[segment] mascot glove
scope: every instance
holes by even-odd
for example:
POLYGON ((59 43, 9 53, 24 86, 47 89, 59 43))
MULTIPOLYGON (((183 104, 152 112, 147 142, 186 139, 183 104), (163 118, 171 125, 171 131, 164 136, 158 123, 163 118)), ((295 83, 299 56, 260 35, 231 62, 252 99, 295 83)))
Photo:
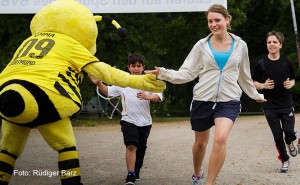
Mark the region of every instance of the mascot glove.
POLYGON ((136 89, 139 89, 147 91, 152 92, 158 93, 161 92, 166 89, 166 83, 162 81, 156 79, 156 76, 153 74, 148 74, 144 75, 131 75, 132 77, 130 83, 130 87, 132 87, 136 89))

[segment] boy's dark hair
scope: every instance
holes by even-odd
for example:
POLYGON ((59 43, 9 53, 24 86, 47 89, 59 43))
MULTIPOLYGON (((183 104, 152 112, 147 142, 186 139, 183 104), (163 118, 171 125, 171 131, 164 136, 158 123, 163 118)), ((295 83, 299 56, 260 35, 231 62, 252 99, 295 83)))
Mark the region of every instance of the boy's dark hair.
POLYGON ((145 66, 144 62, 145 58, 143 55, 136 53, 132 53, 128 55, 128 65, 133 64, 137 62, 141 63, 144 67, 145 66))
POLYGON ((278 40, 280 43, 281 44, 283 44, 284 40, 284 34, 280 32, 276 31, 273 30, 273 31, 268 32, 266 37, 266 41, 267 40, 269 36, 275 36, 278 40))

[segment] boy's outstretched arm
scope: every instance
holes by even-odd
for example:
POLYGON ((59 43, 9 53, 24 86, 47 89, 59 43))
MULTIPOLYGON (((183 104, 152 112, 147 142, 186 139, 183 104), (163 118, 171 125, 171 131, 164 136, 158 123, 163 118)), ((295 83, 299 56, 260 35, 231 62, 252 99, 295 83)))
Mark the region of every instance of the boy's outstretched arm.
POLYGON ((137 97, 141 100, 149 100, 153 102, 160 102, 163 100, 156 94, 147 94, 143 92, 139 92, 138 94, 137 92, 137 97))
POLYGON ((107 96, 108 94, 108 89, 106 85, 105 85, 99 80, 89 75, 90 80, 96 85, 101 92, 107 96))

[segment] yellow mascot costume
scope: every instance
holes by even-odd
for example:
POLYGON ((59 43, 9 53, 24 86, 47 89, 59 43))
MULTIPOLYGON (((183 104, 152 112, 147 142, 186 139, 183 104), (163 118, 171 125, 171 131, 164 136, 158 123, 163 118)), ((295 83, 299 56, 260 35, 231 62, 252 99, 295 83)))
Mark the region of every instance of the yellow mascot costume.
MULTIPOLYGON (((132 75, 112 67, 104 62, 100 62, 94 55, 96 51, 96 40, 98 33, 96 21, 101 21, 102 16, 94 16, 88 8, 73 0, 56 0, 43 8, 33 17, 30 28, 32 35, 23 42, 15 53, 12 59, 0 75, 0 115, 2 119, 2 133, 0 157, 0 185, 7 185, 12 176, 16 160, 22 153, 31 129, 36 127, 49 146, 58 152, 58 165, 62 185, 81 185, 79 158, 76 148, 76 143, 70 119, 78 114, 82 107, 82 98, 78 87, 83 77, 83 70, 88 74, 109 84, 125 87, 130 87, 155 92, 161 92, 165 87, 165 83, 157 80, 154 75, 132 75)), ((111 20, 113 25, 122 30, 116 21, 111 20)))

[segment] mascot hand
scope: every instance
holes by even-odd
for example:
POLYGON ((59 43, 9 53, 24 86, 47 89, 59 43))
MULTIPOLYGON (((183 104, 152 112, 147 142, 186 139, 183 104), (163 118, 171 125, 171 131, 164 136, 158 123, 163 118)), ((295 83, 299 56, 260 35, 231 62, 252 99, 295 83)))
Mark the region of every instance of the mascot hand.
POLYGON ((153 74, 148 74, 146 75, 132 75, 131 83, 130 86, 136 89, 147 90, 145 91, 156 92, 162 92, 165 88, 166 90, 166 86, 165 82, 158 80, 157 80, 155 75, 153 74))

